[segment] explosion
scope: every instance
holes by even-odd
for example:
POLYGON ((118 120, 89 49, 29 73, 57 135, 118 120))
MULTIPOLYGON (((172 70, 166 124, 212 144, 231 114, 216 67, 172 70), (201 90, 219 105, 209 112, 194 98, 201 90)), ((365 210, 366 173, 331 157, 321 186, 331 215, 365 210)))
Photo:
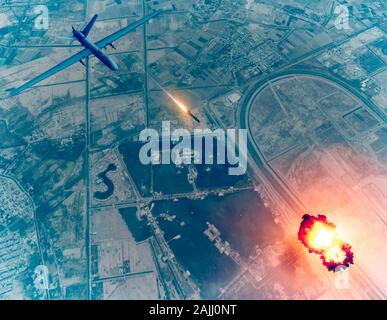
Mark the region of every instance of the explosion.
POLYGON ((353 263, 353 255, 350 245, 341 240, 336 230, 336 226, 334 224, 327 221, 327 217, 323 215, 318 215, 317 217, 306 214, 303 217, 298 234, 298 238, 309 251, 309 252, 318 254, 329 271, 335 271, 337 267, 342 266, 350 267, 348 266, 353 263))

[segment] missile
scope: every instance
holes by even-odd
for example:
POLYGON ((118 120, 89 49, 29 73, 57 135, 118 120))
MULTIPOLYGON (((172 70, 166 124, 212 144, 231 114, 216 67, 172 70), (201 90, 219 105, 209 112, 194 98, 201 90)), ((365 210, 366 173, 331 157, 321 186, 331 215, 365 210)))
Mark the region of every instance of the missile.
POLYGON ((196 122, 200 124, 200 120, 190 111, 188 109, 188 113, 196 122))
POLYGON ((183 113, 190 115, 190 117, 194 119, 196 122, 200 124, 200 120, 188 109, 186 105, 185 105, 176 98, 168 91, 163 87, 152 77, 152 78, 158 87, 175 103, 183 113))

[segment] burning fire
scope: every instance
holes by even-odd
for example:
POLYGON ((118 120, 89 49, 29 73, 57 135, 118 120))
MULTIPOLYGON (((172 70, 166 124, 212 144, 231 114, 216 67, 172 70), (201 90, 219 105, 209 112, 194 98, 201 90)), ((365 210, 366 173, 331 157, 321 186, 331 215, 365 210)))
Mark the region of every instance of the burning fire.
POLYGON ((336 267, 343 266, 349 267, 350 264, 353 264, 353 255, 350 245, 341 240, 336 230, 336 226, 334 224, 327 221, 327 217, 323 215, 318 215, 317 217, 306 214, 303 217, 298 234, 298 238, 309 251, 311 253, 319 254, 324 264, 329 271, 335 271, 336 267))

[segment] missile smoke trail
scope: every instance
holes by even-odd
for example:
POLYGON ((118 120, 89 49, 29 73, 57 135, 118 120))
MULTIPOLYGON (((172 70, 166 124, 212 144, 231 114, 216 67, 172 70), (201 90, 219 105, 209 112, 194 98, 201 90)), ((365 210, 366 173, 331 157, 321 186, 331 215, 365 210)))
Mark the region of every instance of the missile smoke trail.
POLYGON ((156 84, 181 110, 185 113, 190 115, 196 122, 200 123, 200 120, 181 102, 177 99, 168 91, 163 87, 151 76, 152 79, 156 84))
POLYGON ((158 87, 174 102, 183 112, 188 113, 189 113, 189 111, 187 107, 182 103, 175 98, 172 94, 163 87, 152 77, 152 78, 158 87))

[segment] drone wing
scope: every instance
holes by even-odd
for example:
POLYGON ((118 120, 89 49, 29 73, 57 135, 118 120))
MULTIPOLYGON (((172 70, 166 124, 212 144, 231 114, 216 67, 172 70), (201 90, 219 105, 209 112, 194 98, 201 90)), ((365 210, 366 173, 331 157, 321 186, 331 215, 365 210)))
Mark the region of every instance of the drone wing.
POLYGON ((17 95, 23 91, 28 89, 38 83, 48 78, 61 71, 74 64, 91 55, 91 51, 85 49, 70 57, 43 73, 34 78, 17 88, 7 89, 10 93, 13 96, 17 95))

